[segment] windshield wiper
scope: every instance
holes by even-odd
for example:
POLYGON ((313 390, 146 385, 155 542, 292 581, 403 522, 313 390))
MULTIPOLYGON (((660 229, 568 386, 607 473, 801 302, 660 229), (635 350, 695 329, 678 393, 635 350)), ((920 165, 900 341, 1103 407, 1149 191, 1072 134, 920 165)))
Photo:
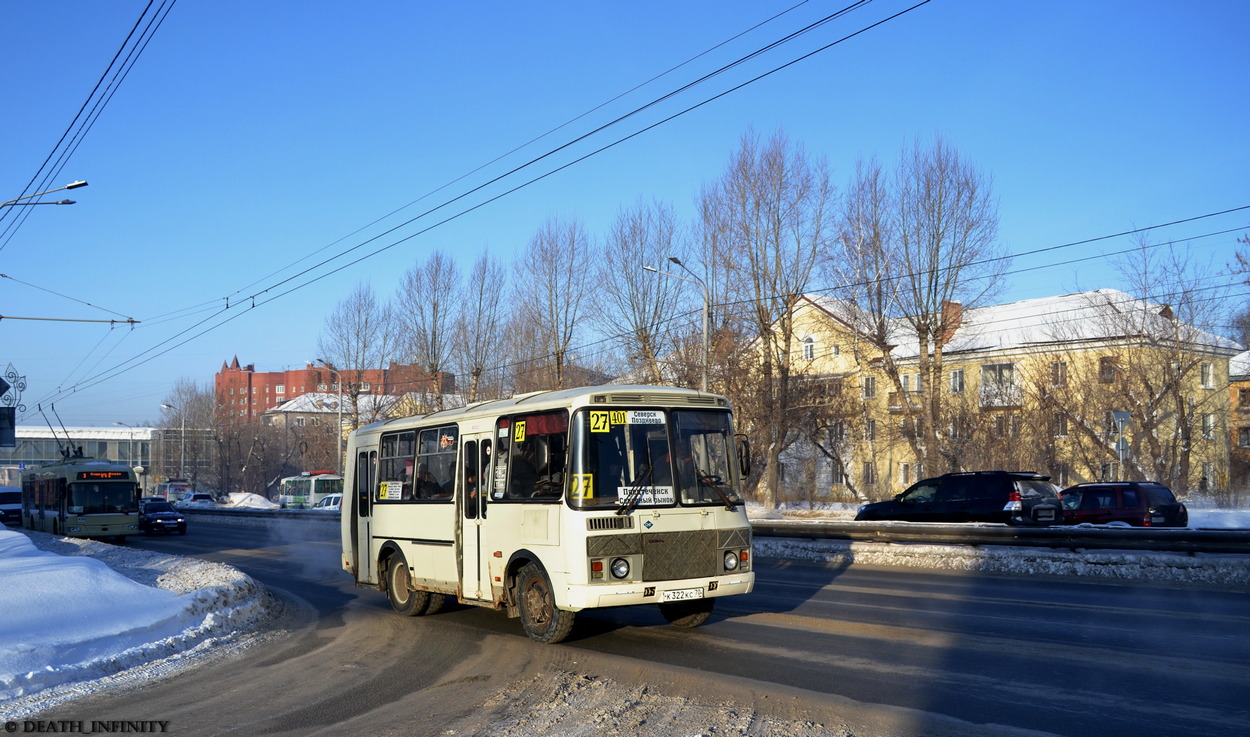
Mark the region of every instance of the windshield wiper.
POLYGON ((707 486, 713 489, 725 505, 728 511, 736 511, 736 506, 732 499, 726 494, 722 488, 722 482, 719 481, 719 477, 712 476, 695 466, 696 479, 700 486, 707 486))
POLYGON ((616 511, 616 515, 628 515, 637 505, 641 499, 645 488, 649 486, 648 482, 650 479, 652 471, 652 466, 649 463, 642 468, 641 473, 633 486, 628 489, 625 497, 616 511))

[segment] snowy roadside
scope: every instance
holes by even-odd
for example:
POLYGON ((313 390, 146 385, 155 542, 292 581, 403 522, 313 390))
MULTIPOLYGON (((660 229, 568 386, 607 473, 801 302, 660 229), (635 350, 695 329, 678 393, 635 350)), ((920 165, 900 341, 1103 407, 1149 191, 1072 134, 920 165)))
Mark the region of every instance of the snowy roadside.
POLYGON ((0 529, 0 719, 16 719, 105 688, 142 680, 192 666, 211 656, 246 647, 255 639, 250 634, 273 616, 273 599, 266 589, 238 570, 225 565, 86 540, 65 538, 37 532, 0 529))

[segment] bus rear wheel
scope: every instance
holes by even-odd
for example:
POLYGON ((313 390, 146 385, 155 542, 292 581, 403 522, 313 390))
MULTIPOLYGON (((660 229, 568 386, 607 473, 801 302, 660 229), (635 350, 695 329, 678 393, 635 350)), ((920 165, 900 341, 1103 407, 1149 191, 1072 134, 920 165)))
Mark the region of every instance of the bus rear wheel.
POLYGON ((688 601, 660 603, 658 606, 663 617, 671 624, 678 627, 691 628, 705 624, 714 609, 715 599, 705 598, 688 601))
POLYGON ((537 642, 548 644, 558 643, 566 638, 571 630, 575 616, 573 612, 557 609, 551 585, 541 567, 534 563, 529 563, 519 571, 517 582, 517 601, 523 628, 528 636, 537 642))
POLYGON ((387 570, 387 592, 389 600, 393 609, 404 616, 418 616, 424 613, 429 603, 430 593, 423 591, 416 591, 411 588, 411 579, 406 562, 402 555, 392 555, 389 560, 387 570))

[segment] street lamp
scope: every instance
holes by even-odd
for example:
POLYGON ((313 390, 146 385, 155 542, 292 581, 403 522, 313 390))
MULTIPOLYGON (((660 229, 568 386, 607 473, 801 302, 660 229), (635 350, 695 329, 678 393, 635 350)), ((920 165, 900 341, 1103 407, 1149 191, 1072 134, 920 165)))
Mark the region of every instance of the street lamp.
POLYGON ((187 479, 185 465, 185 412, 181 408, 170 405, 163 402, 160 407, 178 412, 181 420, 180 437, 180 478, 187 479))
POLYGON ((336 377, 338 388, 338 426, 337 430, 338 438, 336 445, 337 451, 337 465, 338 475, 342 476, 343 462, 343 450, 342 446, 343 436, 343 383, 341 374, 332 367, 330 363, 320 358, 316 358, 315 361, 320 363, 336 377))
POLYGON ((73 182, 66 186, 16 198, 0 203, 0 207, 11 206, 50 205, 70 205, 75 204, 75 201, 66 199, 52 202, 22 202, 21 200, 31 199, 54 192, 87 186, 88 182, 82 180, 73 182))
POLYGON ((676 257, 671 256, 667 259, 691 275, 687 277, 660 270, 651 266, 644 265, 642 269, 681 280, 698 284, 702 288, 703 296, 702 331, 703 335, 702 358, 702 391, 708 392, 709 354, 709 326, 710 296, 706 283, 689 269, 676 257))

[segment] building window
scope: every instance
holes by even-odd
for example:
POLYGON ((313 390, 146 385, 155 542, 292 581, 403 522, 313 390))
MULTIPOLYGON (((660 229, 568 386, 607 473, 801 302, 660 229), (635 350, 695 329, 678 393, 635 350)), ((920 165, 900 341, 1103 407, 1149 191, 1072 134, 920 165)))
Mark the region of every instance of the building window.
POLYGON ((836 356, 840 355, 840 348, 837 344, 830 346, 830 356, 836 356))
POLYGON ((1117 374, 1117 360, 1112 357, 1104 357, 1099 359, 1099 383, 1115 383, 1117 374))
POLYGON ((301 417, 295 417, 293 423, 296 427, 303 427, 305 423, 305 418, 301 417))
POLYGON ((324 383, 319 383, 317 386, 317 392, 324 392, 328 391, 328 386, 324 383))
POLYGON ((876 398, 876 386, 875 377, 871 376, 864 376, 862 388, 864 398, 876 398))
POLYGON ((877 421, 874 419, 868 419, 865 426, 865 440, 870 441, 875 441, 877 433, 877 421))
POLYGON ((863 482, 865 486, 871 486, 875 484, 875 468, 873 462, 865 462, 863 465, 863 482))
POLYGON ((1202 465, 1202 475, 1199 481, 1199 488, 1202 490, 1208 490, 1213 488, 1214 464, 1210 462, 1204 462, 1202 465))
POLYGON ((1066 415, 1059 412, 1056 412, 1053 417, 1054 431, 1055 437, 1067 437, 1068 433, 1068 419, 1066 415))
POLYGON ((1243 388, 1238 390, 1238 408, 1250 408, 1250 389, 1243 388))
POLYGON ((285 394, 285 388, 284 384, 277 384, 275 390, 275 394, 285 394))
POLYGON ((955 369, 950 372, 949 378, 950 394, 963 394, 965 389, 964 369, 955 369))
POLYGON ((1070 476, 1072 472, 1067 463, 1061 463, 1055 467, 1055 472, 1050 476, 1057 486, 1068 486, 1068 476, 1070 476))
POLYGON ((845 474, 844 469, 841 463, 835 461, 831 467, 831 485, 841 485, 845 484, 845 474))
POLYGON ((1214 365, 1210 363, 1202 363, 1200 368, 1201 376, 1201 384, 1204 389, 1215 389, 1214 374, 1214 365))
POLYGON ((815 356, 815 342, 813 337, 809 336, 804 338, 802 344, 802 355, 803 359, 809 361, 814 360, 815 356))
POLYGON ((829 427, 829 435, 831 443, 837 443, 841 442, 845 439, 846 431, 846 426, 844 420, 837 420, 829 427))
POLYGON ((911 463, 901 462, 899 464, 899 483, 904 486, 907 486, 911 484, 911 463))
POLYGON ((1215 431, 1215 413, 1207 413, 1202 415, 1202 437, 1205 439, 1213 439, 1215 431))
POLYGON ((1238 429, 1238 446, 1244 448, 1250 448, 1250 427, 1244 427, 1238 429))
POLYGON ((1067 385, 1067 369, 1066 362, 1062 361, 1055 361, 1050 364, 1050 387, 1062 387, 1067 385))

